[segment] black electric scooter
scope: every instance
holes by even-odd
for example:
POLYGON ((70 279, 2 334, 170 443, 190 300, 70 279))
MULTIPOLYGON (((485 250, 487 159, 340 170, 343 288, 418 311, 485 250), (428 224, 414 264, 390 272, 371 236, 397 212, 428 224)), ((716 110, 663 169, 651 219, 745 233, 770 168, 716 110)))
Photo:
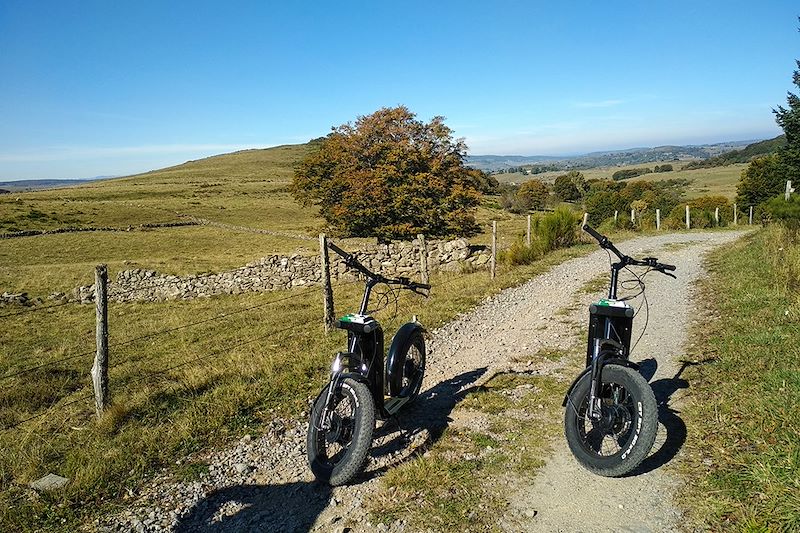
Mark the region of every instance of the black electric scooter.
POLYGON ((645 289, 642 279, 648 272, 656 271, 674 278, 675 266, 658 262, 656 258, 635 259, 621 253, 606 236, 601 235, 588 225, 584 225, 583 230, 596 239, 601 247, 617 256, 618 261, 612 264, 608 298, 591 304, 586 362, 586 368, 573 382, 564 398, 565 414, 565 434, 571 451, 581 465, 596 474, 609 477, 623 476, 638 466, 648 454, 655 440, 658 423, 657 407, 653 391, 638 370, 638 365, 629 360, 634 310, 625 300, 616 298, 619 272, 632 266, 648 267, 647 271, 637 278, 642 295, 645 289))
POLYGON ((332 364, 329 384, 321 391, 312 408, 307 436, 307 454, 310 467, 317 479, 335 486, 347 483, 362 471, 370 447, 376 418, 387 419, 416 398, 420 390, 424 374, 426 353, 423 327, 415 319, 403 325, 394 336, 384 365, 384 335, 381 325, 369 313, 368 307, 373 288, 380 283, 410 290, 425 297, 430 285, 413 282, 406 278, 388 278, 369 270, 354 257, 332 243, 328 243, 329 247, 344 259, 346 265, 365 276, 365 290, 358 313, 345 315, 335 323, 336 327, 348 331, 347 351, 337 353, 332 364))

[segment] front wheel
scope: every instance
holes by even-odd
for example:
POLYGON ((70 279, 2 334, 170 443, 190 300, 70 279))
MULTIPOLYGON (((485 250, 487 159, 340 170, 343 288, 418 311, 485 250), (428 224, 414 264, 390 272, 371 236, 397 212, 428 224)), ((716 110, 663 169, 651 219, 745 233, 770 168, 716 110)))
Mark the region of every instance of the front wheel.
POLYGON ((366 385, 350 378, 344 378, 334 395, 327 417, 327 421, 322 420, 327 394, 327 387, 321 392, 312 409, 307 435, 307 454, 310 467, 316 478, 333 486, 346 484, 362 471, 371 444, 375 421, 375 408, 372 396, 366 385))
POLYGON ((598 391, 600 402, 600 416, 595 421, 589 417, 588 410, 591 375, 587 373, 576 385, 568 399, 565 415, 565 434, 570 449, 580 464, 593 473, 608 477, 619 477, 631 472, 645 459, 655 440, 658 422, 657 406, 653 392, 646 380, 633 369, 610 363, 602 369, 601 384, 598 391))
POLYGON ((424 338, 421 332, 417 331, 412 336, 408 344, 408 349, 401 356, 403 362, 402 369, 401 387, 398 396, 402 398, 408 398, 409 402, 414 400, 419 394, 424 376, 426 360, 426 348, 424 338))

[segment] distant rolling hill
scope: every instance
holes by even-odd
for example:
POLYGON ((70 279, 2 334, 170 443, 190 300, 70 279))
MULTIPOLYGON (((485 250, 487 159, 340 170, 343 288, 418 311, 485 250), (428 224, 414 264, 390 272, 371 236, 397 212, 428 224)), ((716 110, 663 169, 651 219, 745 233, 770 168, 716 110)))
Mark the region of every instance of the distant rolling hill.
POLYGON ((709 168, 719 166, 724 166, 739 163, 747 163, 754 158, 776 152, 781 148, 786 145, 786 135, 781 135, 772 139, 756 142, 748 145, 742 149, 728 152, 704 160, 691 162, 682 168, 686 169, 709 168))
POLYGON ((563 169, 572 168, 588 168, 612 166, 632 165, 650 162, 665 161, 683 161, 697 159, 706 159, 747 146, 753 141, 733 141, 720 143, 700 145, 671 145, 655 147, 642 147, 619 150, 595 152, 574 156, 530 156, 472 155, 468 156, 468 164, 472 166, 488 172, 494 172, 506 169, 524 166, 556 166, 563 169))
POLYGON ((110 178, 113 176, 100 176, 96 177, 83 179, 55 179, 23 180, 0 182, 0 189, 10 192, 32 191, 37 190, 57 188, 80 184, 92 181, 96 181, 110 178))

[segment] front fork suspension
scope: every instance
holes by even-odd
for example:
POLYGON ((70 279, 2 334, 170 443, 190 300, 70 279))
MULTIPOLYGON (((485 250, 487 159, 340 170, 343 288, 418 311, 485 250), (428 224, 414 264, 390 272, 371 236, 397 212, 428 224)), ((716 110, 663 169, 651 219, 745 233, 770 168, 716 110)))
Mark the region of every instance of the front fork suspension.
POLYGON ((601 381, 602 368, 606 353, 600 353, 600 347, 601 343, 600 339, 595 339, 594 353, 591 365, 591 377, 587 415, 592 420, 599 420, 601 417, 601 398, 598 397, 601 381))
POLYGON ((326 431, 330 429, 330 421, 329 416, 334 396, 341 380, 341 372, 342 368, 341 359, 341 353, 338 353, 332 365, 331 377, 327 391, 322 413, 320 427, 317 427, 318 430, 326 431))

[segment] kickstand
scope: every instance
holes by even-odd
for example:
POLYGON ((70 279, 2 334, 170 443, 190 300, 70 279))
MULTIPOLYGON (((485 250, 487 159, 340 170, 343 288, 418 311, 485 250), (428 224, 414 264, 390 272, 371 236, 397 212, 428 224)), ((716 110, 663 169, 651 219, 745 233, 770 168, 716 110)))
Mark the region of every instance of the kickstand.
POLYGON ((392 422, 396 425, 401 436, 405 444, 408 444, 411 440, 410 430, 404 428, 400 422, 400 418, 398 414, 394 414, 389 418, 387 422, 392 422))

